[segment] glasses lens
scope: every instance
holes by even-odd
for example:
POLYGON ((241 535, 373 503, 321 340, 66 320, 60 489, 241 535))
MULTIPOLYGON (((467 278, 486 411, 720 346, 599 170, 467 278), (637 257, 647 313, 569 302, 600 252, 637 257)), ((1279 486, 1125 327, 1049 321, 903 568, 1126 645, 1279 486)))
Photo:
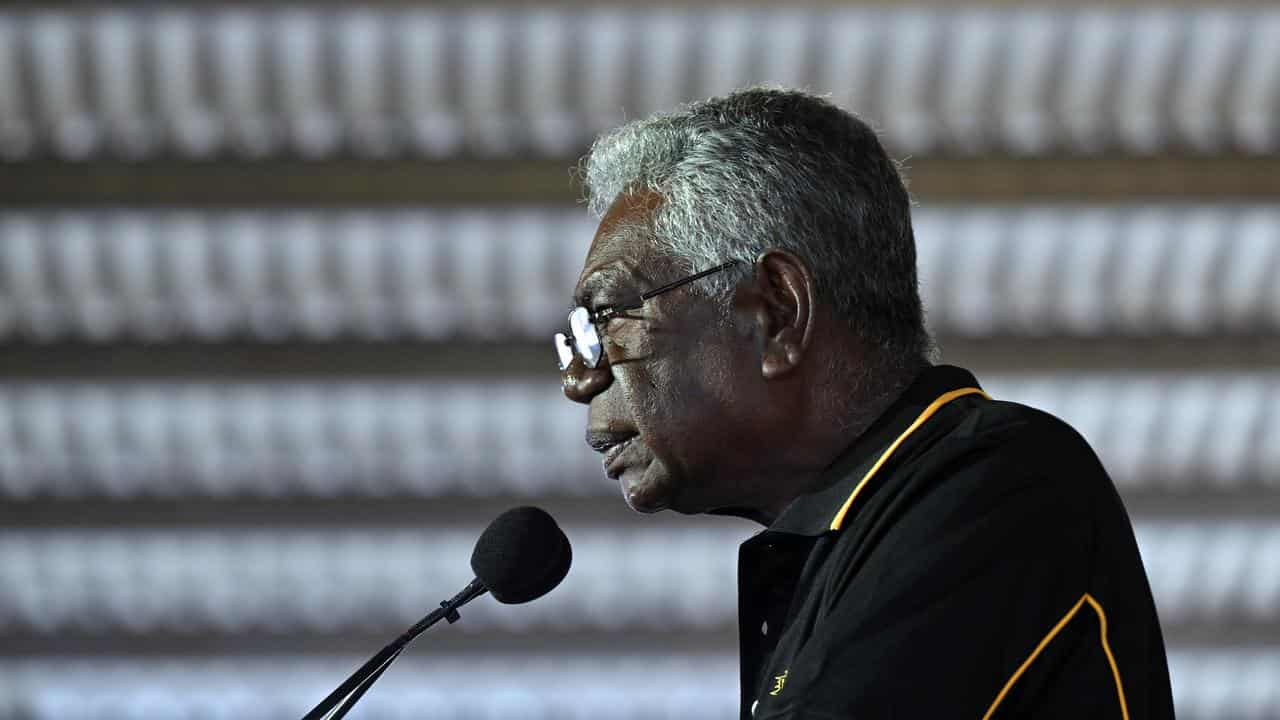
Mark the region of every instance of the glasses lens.
POLYGON ((569 316, 569 325, 573 336, 575 347, 587 366, 594 369, 598 365, 602 352, 601 343, 595 326, 591 319, 589 311, 581 307, 573 309, 569 316))
POLYGON ((554 339, 559 362, 559 369, 562 371, 566 370, 573 359, 573 350, 569 340, 564 333, 556 333, 554 339))

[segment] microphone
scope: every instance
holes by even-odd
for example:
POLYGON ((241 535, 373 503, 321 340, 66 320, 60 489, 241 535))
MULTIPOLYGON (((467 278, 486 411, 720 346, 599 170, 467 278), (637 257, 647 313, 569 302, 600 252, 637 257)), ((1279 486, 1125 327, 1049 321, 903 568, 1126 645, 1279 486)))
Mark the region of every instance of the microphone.
POLYGON ((443 618, 451 624, 461 619, 457 609, 488 591, 499 602, 507 604, 525 603, 548 593, 564 579, 571 564, 572 554, 568 539, 550 515, 538 507, 525 506, 511 509, 495 518, 480 536, 471 555, 471 566, 476 577, 453 598, 440 603, 440 608, 429 614, 377 653, 308 713, 302 720, 336 720, 343 717, 412 640, 443 618))
POLYGON ((538 598, 554 589, 565 578, 571 563, 571 548, 566 536, 549 514, 536 507, 525 506, 509 510, 496 517, 478 539, 471 557, 471 566, 477 578, 499 602, 506 604, 521 604, 538 598))

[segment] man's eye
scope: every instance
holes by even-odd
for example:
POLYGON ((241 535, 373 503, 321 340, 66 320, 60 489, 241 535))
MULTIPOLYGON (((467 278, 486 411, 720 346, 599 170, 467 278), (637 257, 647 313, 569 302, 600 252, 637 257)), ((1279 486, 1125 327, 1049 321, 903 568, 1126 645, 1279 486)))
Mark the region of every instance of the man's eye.
POLYGON ((608 301, 595 296, 584 296, 577 297, 578 305, 592 312, 608 305, 608 301))
POLYGON ((606 314, 618 305, 618 301, 600 301, 587 308, 595 318, 602 314, 606 314))

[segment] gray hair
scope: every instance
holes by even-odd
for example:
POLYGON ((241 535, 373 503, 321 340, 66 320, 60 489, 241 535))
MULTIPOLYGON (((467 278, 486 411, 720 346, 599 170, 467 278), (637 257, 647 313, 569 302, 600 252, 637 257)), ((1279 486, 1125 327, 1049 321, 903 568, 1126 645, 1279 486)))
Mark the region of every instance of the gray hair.
POLYGON ((919 296, 909 198, 897 168, 866 123, 817 96, 783 89, 752 88, 689 105, 678 111, 631 122, 598 137, 583 163, 582 178, 591 212, 601 217, 620 195, 645 188, 664 198, 652 217, 652 236, 660 252, 677 259, 688 273, 736 259, 741 265, 700 282, 697 290, 722 299, 751 272, 758 255, 767 248, 784 248, 804 260, 814 274, 819 300, 829 303, 881 360, 916 367, 930 355, 932 347, 919 296))

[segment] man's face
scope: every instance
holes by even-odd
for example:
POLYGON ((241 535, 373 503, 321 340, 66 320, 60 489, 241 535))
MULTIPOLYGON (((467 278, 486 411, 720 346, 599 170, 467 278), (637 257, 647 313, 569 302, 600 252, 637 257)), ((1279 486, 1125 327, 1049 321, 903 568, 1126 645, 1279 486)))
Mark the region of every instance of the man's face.
MULTIPOLYGON (((605 357, 594 370, 576 358, 562 376, 567 397, 589 405, 587 442, 603 454, 606 474, 619 482, 629 506, 644 513, 669 508, 689 514, 734 505, 734 466, 741 454, 743 406, 734 383, 746 370, 745 342, 724 325, 713 302, 682 287, 649 300, 641 309, 613 318, 601 331, 605 357)), ((656 196, 631 194, 621 197, 603 218, 589 250, 576 289, 577 302, 590 309, 637 300, 640 293, 679 278, 684 273, 657 255, 648 237, 648 218, 657 202, 656 196)))

